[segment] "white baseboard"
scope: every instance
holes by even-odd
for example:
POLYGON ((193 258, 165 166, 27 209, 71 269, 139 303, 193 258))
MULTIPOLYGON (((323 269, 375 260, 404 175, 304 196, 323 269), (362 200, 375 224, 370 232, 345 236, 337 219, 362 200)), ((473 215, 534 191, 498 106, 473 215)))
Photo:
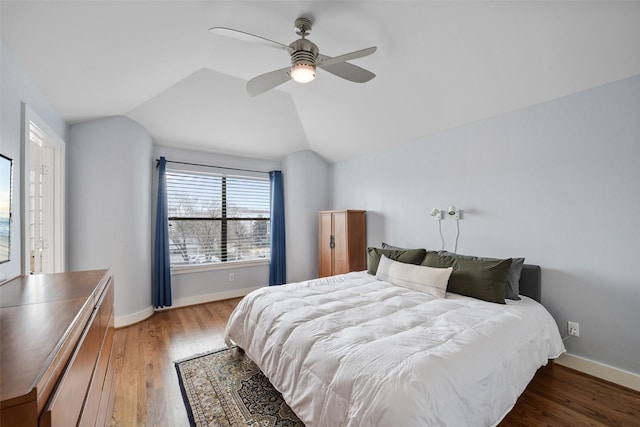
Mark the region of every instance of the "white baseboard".
POLYGON ((144 320, 151 316, 156 311, 161 311, 176 308, 216 301, 244 296, 253 291, 261 287, 256 287, 233 290, 219 292, 182 298, 174 299, 172 306, 168 307, 155 309, 151 307, 146 308, 138 312, 123 316, 115 317, 115 327, 118 328, 125 327, 144 320))
POLYGON ((557 364, 571 368, 576 370, 605 380, 640 392, 640 375, 613 367, 568 353, 564 353, 559 358, 555 360, 557 364))
POLYGON ((138 312, 122 316, 115 317, 114 323, 116 328, 124 327, 132 324, 140 322, 144 320, 153 315, 154 311, 153 307, 150 306, 138 312))
POLYGON ((244 296, 253 291, 262 287, 256 287, 217 292, 208 294, 189 297, 179 298, 173 300, 172 306, 158 309, 155 311, 161 311, 176 308, 216 301, 244 296))

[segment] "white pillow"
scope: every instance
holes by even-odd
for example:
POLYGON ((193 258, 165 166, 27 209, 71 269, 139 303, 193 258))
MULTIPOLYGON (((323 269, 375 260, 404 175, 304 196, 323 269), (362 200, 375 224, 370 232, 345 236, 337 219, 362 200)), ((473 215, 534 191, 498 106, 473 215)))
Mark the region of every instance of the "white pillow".
POLYGON ((377 279, 389 282, 394 285, 407 288, 421 292, 440 298, 445 298, 448 280, 453 269, 452 267, 444 268, 437 268, 403 263, 391 260, 382 254, 376 275, 377 279))

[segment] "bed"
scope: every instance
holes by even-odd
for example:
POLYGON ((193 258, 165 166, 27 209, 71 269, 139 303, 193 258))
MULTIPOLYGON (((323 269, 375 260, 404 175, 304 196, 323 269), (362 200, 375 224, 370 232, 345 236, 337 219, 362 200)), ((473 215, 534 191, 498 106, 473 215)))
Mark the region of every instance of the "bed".
POLYGON ((230 317, 225 334, 226 345, 237 345, 254 361, 306 426, 495 426, 511 409, 539 367, 565 351, 555 321, 540 303, 540 267, 524 265, 520 278, 520 300, 499 304, 449 292, 442 298, 390 283, 366 272, 357 272, 280 286, 259 289, 244 297, 230 317))

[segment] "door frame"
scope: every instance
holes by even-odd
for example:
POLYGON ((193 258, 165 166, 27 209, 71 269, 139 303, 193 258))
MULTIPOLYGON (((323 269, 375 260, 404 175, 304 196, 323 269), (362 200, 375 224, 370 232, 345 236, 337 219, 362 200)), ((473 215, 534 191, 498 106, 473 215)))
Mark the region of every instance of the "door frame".
POLYGON ((21 229, 22 251, 21 267, 23 275, 28 275, 30 271, 30 243, 29 210, 29 174, 31 162, 31 152, 29 136, 30 130, 30 123, 34 123, 37 127, 45 133, 46 137, 44 141, 53 151, 53 163, 52 172, 54 193, 53 198, 53 241, 48 244, 53 257, 52 262, 53 272, 64 272, 65 266, 65 143, 45 121, 26 104, 22 102, 22 133, 21 138, 22 142, 21 183, 21 229))

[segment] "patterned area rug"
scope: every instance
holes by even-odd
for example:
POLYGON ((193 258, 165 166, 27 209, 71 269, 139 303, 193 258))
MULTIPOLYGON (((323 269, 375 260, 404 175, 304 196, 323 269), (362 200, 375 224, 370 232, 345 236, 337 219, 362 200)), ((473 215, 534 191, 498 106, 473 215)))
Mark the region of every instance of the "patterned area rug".
POLYGON ((251 360, 243 353, 234 348, 219 350, 175 362, 180 385, 191 426, 266 427, 305 427, 284 401, 280 394, 251 360))

